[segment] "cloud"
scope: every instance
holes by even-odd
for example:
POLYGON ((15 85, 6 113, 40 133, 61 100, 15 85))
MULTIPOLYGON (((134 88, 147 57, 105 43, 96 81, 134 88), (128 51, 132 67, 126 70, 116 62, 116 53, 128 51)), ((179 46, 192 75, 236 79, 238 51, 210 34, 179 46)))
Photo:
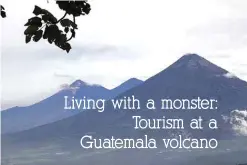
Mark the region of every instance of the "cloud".
POLYGON ((230 117, 226 115, 221 115, 224 122, 227 123, 230 121, 230 117))
POLYGON ((71 86, 68 84, 62 84, 60 87, 60 89, 61 91, 66 90, 70 91, 74 94, 76 94, 76 93, 79 88, 80 87, 75 86, 71 86))
POLYGON ((240 73, 238 74, 242 76, 240 77, 246 77, 247 76, 247 72, 243 72, 245 73, 240 73))
POLYGON ((210 55, 206 56, 209 58, 220 59, 227 59, 231 57, 231 55, 227 54, 218 54, 216 55, 210 55))
MULTIPOLYGON (((91 83, 100 84, 108 88, 114 87, 123 81, 132 77, 144 79, 148 78, 159 72, 168 66, 184 54, 190 52, 195 52, 209 59, 214 58, 213 62, 232 72, 237 67, 244 62, 243 58, 246 56, 247 48, 246 49, 247 19, 246 0, 240 0, 236 1, 230 0, 181 0, 171 1, 157 0, 150 5, 150 1, 144 0, 96 0, 90 1, 92 8, 92 12, 87 16, 78 18, 78 29, 75 39, 71 40, 72 49, 69 54, 42 40, 37 43, 33 43, 25 44, 25 39, 23 33, 25 27, 22 25, 32 16, 32 12, 35 4, 52 12, 55 16, 60 17, 63 13, 54 2, 48 3, 44 0, 38 0, 34 2, 31 0, 26 0, 26 5, 20 8, 23 2, 19 1, 4 0, 2 2, 7 10, 8 18, 1 22, 2 38, 2 65, 3 101, 5 105, 13 104, 18 105, 22 103, 31 104, 53 93, 57 92, 61 84, 70 83, 76 79, 80 79, 91 83)), ((242 66, 242 71, 246 70, 246 66, 242 66)), ((247 76, 244 77, 247 81, 247 76)))
POLYGON ((72 76, 67 74, 54 73, 54 77, 59 78, 64 78, 68 79, 73 80, 76 78, 72 76))
POLYGON ((245 63, 239 65, 244 68, 247 67, 247 64, 245 63))
POLYGON ((247 136, 247 110, 233 110, 230 114, 230 116, 228 117, 224 117, 225 121, 229 121, 230 125, 231 123, 232 128, 235 132, 237 135, 246 136, 247 136))
POLYGON ((247 18, 221 18, 219 19, 212 19, 210 22, 196 26, 188 30, 187 35, 189 39, 190 37, 192 41, 199 38, 201 39, 201 44, 202 48, 208 49, 210 47, 211 49, 220 50, 235 49, 245 47, 247 43, 247 18))
POLYGON ((223 75, 223 76, 230 79, 235 78, 237 78, 236 75, 235 75, 232 73, 229 72, 223 75))

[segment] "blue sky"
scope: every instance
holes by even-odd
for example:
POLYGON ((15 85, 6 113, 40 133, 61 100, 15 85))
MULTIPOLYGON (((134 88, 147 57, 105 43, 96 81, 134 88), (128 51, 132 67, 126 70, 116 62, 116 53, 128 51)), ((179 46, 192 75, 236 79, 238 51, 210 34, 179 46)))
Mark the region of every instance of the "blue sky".
POLYGON ((58 91, 62 84, 70 83, 76 79, 80 79, 93 84, 101 84, 108 88, 112 88, 131 77, 136 77, 144 80, 162 70, 175 61, 184 54, 189 53, 197 53, 233 73, 242 79, 247 80, 247 12, 247 1, 245 0, 168 0, 155 0, 151 1, 143 0, 89 0, 92 6, 92 10, 90 14, 77 20, 79 28, 76 37, 71 43, 73 47, 70 55, 43 41, 37 43, 25 44, 23 32, 26 21, 32 16, 32 12, 35 4, 43 8, 49 9, 58 17, 64 15, 52 0, 48 4, 46 0, 25 0, 21 1, 15 0, 2 0, 1 2, 6 8, 8 17, 1 21, 1 41, 2 55, 1 59, 2 65, 2 104, 3 108, 18 105, 28 105, 38 101, 58 91))

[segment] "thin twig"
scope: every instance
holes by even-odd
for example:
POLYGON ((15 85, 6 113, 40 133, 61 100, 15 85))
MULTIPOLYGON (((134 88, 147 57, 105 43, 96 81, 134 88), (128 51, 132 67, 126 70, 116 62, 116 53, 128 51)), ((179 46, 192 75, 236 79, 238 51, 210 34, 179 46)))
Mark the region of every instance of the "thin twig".
MULTIPOLYGON (((67 39, 67 43, 69 41, 73 38, 73 33, 69 39, 67 39)), ((73 16, 73 20, 74 24, 76 24, 75 20, 75 16, 73 16)), ((73 30, 75 30, 74 27, 73 30)))
POLYGON ((64 16, 55 23, 56 24, 60 22, 60 21, 66 17, 67 13, 66 11, 64 15, 64 16))
POLYGON ((48 25, 45 23, 39 30, 43 29, 44 27, 44 26, 48 25))
POLYGON ((73 37, 73 33, 70 38, 66 40, 66 42, 70 41, 73 37))

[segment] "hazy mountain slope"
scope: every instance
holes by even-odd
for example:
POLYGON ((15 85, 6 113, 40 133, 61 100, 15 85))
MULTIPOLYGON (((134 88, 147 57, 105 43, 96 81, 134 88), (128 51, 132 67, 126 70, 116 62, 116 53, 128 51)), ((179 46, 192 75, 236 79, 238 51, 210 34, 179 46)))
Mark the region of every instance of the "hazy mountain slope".
POLYGON ((81 97, 85 96, 89 98, 93 98, 95 99, 100 98, 104 98, 108 99, 110 96, 110 91, 102 86, 94 85, 89 85, 84 82, 77 80, 69 86, 65 87, 57 93, 33 105, 26 107, 17 107, 2 111, 1 113, 2 117, 2 133, 7 133, 20 131, 56 121, 70 116, 79 113, 79 111, 74 111, 64 110, 64 96, 73 97, 71 96, 77 97, 81 97))
POLYGON ((79 98, 87 97, 85 98, 100 99, 106 99, 112 98, 118 95, 123 92, 128 90, 142 83, 143 81, 133 78, 126 81, 112 90, 107 89, 99 85, 90 85, 80 80, 77 80, 68 86, 64 86, 62 90, 55 94, 33 105, 26 107, 16 107, 3 111, 2 112, 2 133, 11 133, 29 129, 35 127, 54 122, 55 121, 63 119, 81 112, 81 111, 68 110, 64 110, 64 96, 79 98))
POLYGON ((2 136, 2 147, 3 163, 15 162, 25 164, 38 164, 42 165, 49 164, 70 164, 74 165, 85 164, 114 164, 119 163, 119 160, 126 159, 122 164, 155 164, 160 165, 166 163, 173 165, 188 164, 197 164, 201 165, 208 164, 225 164, 229 165, 239 163, 245 163, 247 159, 243 156, 246 152, 246 138, 233 141, 220 141, 219 149, 208 152, 205 150, 191 152, 175 151, 161 149, 153 150, 112 150, 85 150, 80 147, 80 138, 86 134, 91 134, 95 137, 129 137, 133 138, 142 136, 146 134, 157 139, 172 136, 179 132, 175 131, 163 130, 154 131, 149 130, 139 131, 133 129, 133 120, 130 118, 134 115, 138 115, 149 118, 159 118, 163 116, 170 117, 179 117, 185 119, 189 119, 197 117, 200 115, 207 119, 216 118, 219 122, 220 129, 214 131, 206 129, 202 131, 194 131, 187 129, 181 133, 186 136, 191 135, 195 137, 213 137, 219 139, 226 139, 233 135, 230 125, 224 123, 221 114, 228 115, 234 109, 241 109, 247 107, 247 83, 233 76, 223 69, 211 63, 205 59, 195 54, 183 56, 183 57, 166 69, 137 86, 117 96, 117 98, 134 95, 143 102, 151 98, 157 101, 162 98, 194 98, 199 96, 205 98, 215 98, 219 100, 219 106, 217 110, 210 111, 190 110, 181 110, 173 111, 156 109, 151 111, 144 108, 135 112, 126 110, 113 110, 108 101, 105 112, 99 113, 94 110, 89 110, 62 120, 17 133, 2 136))
POLYGON ((118 86, 111 90, 111 96, 114 97, 115 97, 124 92, 128 91, 128 90, 133 88, 143 83, 144 82, 140 80, 135 78, 132 78, 128 80, 118 86))
POLYGON ((207 132, 207 130, 203 131, 203 135, 220 137, 230 133, 228 128, 226 128, 221 117, 222 114, 229 114, 231 110, 245 108, 247 107, 247 83, 235 77, 229 77, 227 71, 213 64, 200 56, 194 54, 190 54, 184 56, 169 67, 146 81, 140 85, 122 94, 118 97, 135 95, 138 98, 144 103, 148 99, 152 98, 158 101, 160 98, 194 98, 199 96, 205 98, 214 98, 219 100, 218 110, 210 111, 186 111, 182 110, 176 111, 163 111, 158 109, 155 111, 144 111, 145 108, 136 112, 122 111, 113 110, 109 103, 108 104, 104 113, 99 113, 95 111, 88 111, 51 124, 46 125, 27 131, 22 132, 16 135, 14 139, 25 140, 28 136, 28 139, 48 139, 52 137, 58 137, 56 138, 67 136, 69 137, 80 136, 88 132, 96 132, 100 135, 124 135, 139 136, 139 132, 132 129, 133 122, 131 118, 132 114, 140 115, 144 117, 155 118, 163 116, 172 117, 180 117, 186 119, 190 119, 202 115, 206 119, 215 118, 219 120, 220 129, 215 132, 207 132))

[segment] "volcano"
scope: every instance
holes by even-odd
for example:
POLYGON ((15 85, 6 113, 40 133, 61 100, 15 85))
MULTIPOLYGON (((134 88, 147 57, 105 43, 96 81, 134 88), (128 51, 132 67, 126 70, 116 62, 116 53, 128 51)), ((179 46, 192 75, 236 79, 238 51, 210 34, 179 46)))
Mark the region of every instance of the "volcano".
MULTIPOLYGON (((151 111, 144 108, 137 111, 114 110, 108 101, 104 114, 93 111, 87 111, 50 124, 48 124, 15 134, 6 136, 10 142, 11 141, 27 142, 34 141, 39 142, 62 137, 66 137, 68 139, 78 139, 83 135, 90 132, 98 136, 123 136, 123 135, 131 137, 143 135, 143 133, 151 133, 148 131, 137 131, 133 129, 133 120, 131 119, 133 115, 138 115, 144 118, 156 118, 164 116, 168 117, 177 117, 189 120, 203 115, 206 124, 212 117, 218 120, 220 129, 214 131, 210 130, 198 131, 197 132, 189 130, 184 131, 184 133, 192 134, 194 136, 198 136, 223 138, 232 132, 229 129, 222 119, 222 115, 229 115, 232 110, 239 109, 243 109, 247 108, 247 83, 244 81, 236 77, 228 76, 229 72, 212 63, 204 58, 196 54, 188 54, 183 56, 178 60, 167 68, 147 80, 139 85, 117 96, 115 99, 133 95, 142 102, 142 107, 145 107, 144 102, 151 98, 157 102, 161 99, 167 98, 174 99, 178 99, 182 98, 191 99, 201 97, 201 98, 210 99, 212 98, 218 100, 217 110, 203 111, 198 110, 196 111, 179 111, 169 110, 163 111, 158 108, 151 111)), ((153 136, 161 137, 162 136, 167 136, 167 133, 160 131, 153 133, 153 136)))
POLYGON ((64 96, 71 98, 73 97, 78 98, 86 97, 93 99, 103 99, 107 100, 116 96, 123 92, 128 90, 142 83, 142 81, 135 78, 133 78, 126 81, 112 90, 110 90, 100 85, 92 85, 85 82, 81 80, 75 80, 72 84, 68 85, 62 85, 59 91, 53 95, 41 101, 29 106, 25 107, 16 107, 5 110, 1 112, 2 118, 2 134, 18 132, 57 121, 72 116, 81 112, 82 111, 70 111, 64 109, 64 96))

